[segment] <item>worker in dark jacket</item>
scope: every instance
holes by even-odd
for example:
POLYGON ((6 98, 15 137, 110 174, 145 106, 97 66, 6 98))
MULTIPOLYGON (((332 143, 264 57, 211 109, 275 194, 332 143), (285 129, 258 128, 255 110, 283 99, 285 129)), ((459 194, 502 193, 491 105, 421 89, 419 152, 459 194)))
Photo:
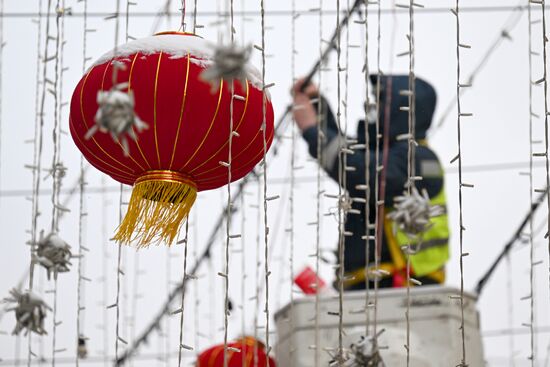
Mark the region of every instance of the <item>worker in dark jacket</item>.
MULTIPOLYGON (((369 183, 371 190, 369 209, 370 223, 375 224, 376 203, 374 194, 376 173, 376 108, 369 108, 368 121, 359 121, 356 142, 350 143, 350 138, 339 133, 335 117, 326 100, 318 95, 316 87, 312 84, 300 91, 303 82, 299 81, 293 88, 295 121, 309 147, 309 154, 317 159, 318 147, 318 126, 322 127, 321 165, 331 178, 338 182, 340 167, 340 154, 346 154, 345 189, 351 199, 353 212, 358 214, 349 213, 345 219, 345 236, 344 267, 346 275, 345 289, 361 289, 365 287, 366 247, 365 239, 369 238, 370 259, 368 265, 370 281, 377 277, 380 287, 398 287, 406 285, 407 258, 403 250, 409 244, 416 249, 411 256, 410 276, 424 284, 435 284, 445 282, 444 266, 449 257, 448 239, 449 233, 446 213, 430 219, 430 226, 420 238, 412 238, 401 231, 388 215, 393 209, 394 199, 404 194, 408 177, 408 139, 397 139, 408 133, 408 112, 400 108, 408 105, 408 95, 400 91, 408 90, 408 76, 381 76, 381 83, 379 116, 381 136, 389 135, 389 149, 383 152, 382 137, 379 144, 380 165, 386 155, 385 178, 384 216, 380 227, 382 231, 382 243, 380 251, 380 271, 373 273, 375 252, 374 227, 367 238, 365 231, 366 214, 364 201, 352 199, 365 197, 365 169, 369 167, 369 183), (369 133, 370 162, 365 163, 365 127, 369 133), (389 129, 385 132, 384 125, 387 110, 389 110, 389 129), (317 124, 318 116, 317 103, 321 103, 320 125, 317 124), (354 153, 349 152, 354 147, 354 153)), ((431 204, 445 208, 444 180, 442 167, 436 155, 426 144, 426 134, 432 120, 436 102, 436 93, 432 86, 418 77, 415 83, 415 139, 418 144, 414 155, 415 175, 423 177, 414 182, 419 192, 426 190, 431 204)), ((376 84, 376 76, 371 76, 371 83, 376 84)))

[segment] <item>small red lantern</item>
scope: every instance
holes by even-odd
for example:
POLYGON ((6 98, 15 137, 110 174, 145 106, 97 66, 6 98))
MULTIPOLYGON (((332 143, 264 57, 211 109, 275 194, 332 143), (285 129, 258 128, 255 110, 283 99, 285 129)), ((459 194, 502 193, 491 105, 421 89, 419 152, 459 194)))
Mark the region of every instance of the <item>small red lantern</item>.
POLYGON ((187 216, 198 192, 220 187, 228 183, 228 141, 230 132, 231 84, 234 89, 233 108, 233 125, 231 181, 237 180, 249 173, 264 156, 264 133, 268 149, 274 134, 272 105, 264 90, 259 73, 250 66, 246 66, 246 82, 221 80, 217 89, 200 78, 201 73, 213 63, 214 47, 200 37, 186 33, 166 32, 125 44, 100 58, 86 73, 75 88, 71 101, 70 130, 75 143, 90 164, 119 182, 134 186, 127 213, 115 236, 118 242, 127 244, 135 240, 139 247, 160 241, 173 242, 182 222, 187 216), (111 134, 95 132, 101 129, 111 134))
MULTIPOLYGON (((247 367, 257 366, 262 367, 267 367, 269 362, 269 367, 276 367, 276 364, 272 357, 267 357, 264 345, 252 337, 244 337, 231 343, 227 343, 229 348, 227 352, 228 367, 242 367, 244 358, 244 366, 247 367), (257 355, 257 365, 254 360, 255 348, 257 355)), ((196 367, 220 367, 224 366, 224 344, 212 347, 206 350, 199 355, 196 365, 196 367)))

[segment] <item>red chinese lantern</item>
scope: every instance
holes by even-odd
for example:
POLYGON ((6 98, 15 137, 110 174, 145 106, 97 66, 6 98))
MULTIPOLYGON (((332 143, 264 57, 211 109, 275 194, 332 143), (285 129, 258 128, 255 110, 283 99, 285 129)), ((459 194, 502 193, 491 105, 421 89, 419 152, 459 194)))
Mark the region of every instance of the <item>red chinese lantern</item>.
POLYGON ((213 62, 214 47, 200 37, 186 33, 166 32, 122 45, 99 59, 86 73, 75 88, 71 101, 70 130, 75 143, 90 164, 119 182, 134 186, 127 213, 114 238, 121 243, 136 242, 139 247, 154 242, 165 241, 170 244, 175 238, 182 222, 187 216, 198 192, 220 187, 228 183, 228 143, 230 131, 232 84, 234 89, 231 182, 247 175, 264 156, 264 135, 269 148, 273 137, 273 110, 269 98, 265 96, 259 73, 250 66, 246 66, 246 82, 221 80, 214 88, 199 77, 213 62))
MULTIPOLYGON (((227 351, 228 367, 243 367, 243 358, 245 363, 244 366, 251 367, 256 365, 259 367, 267 367, 269 358, 269 367, 276 367, 276 364, 272 357, 267 357, 264 345, 251 337, 245 337, 228 344, 229 349, 227 351), (257 365, 254 361, 255 347, 257 351, 257 365)), ((224 345, 223 344, 209 348, 201 353, 198 358, 196 365, 196 367, 222 367, 224 364, 224 345)))

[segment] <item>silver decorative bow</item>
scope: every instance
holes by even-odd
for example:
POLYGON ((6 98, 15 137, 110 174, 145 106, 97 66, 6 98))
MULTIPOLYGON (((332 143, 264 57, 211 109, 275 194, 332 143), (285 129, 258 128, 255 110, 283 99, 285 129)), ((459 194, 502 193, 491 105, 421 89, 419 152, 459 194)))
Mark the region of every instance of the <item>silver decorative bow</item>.
POLYGON ((377 349, 373 347, 373 343, 369 339, 362 337, 358 342, 351 345, 350 348, 344 351, 343 360, 340 361, 336 358, 329 362, 329 366, 360 367, 386 367, 377 349))
POLYGON ((199 75, 201 79, 211 84, 212 88, 212 92, 218 90, 221 80, 232 82, 234 80, 239 80, 242 84, 246 84, 247 76, 246 66, 250 58, 252 49, 252 46, 242 47, 233 44, 226 46, 220 45, 215 50, 212 64, 199 75))
POLYGON ((28 291, 22 292, 15 288, 10 291, 11 297, 5 298, 3 302, 14 303, 15 305, 7 309, 7 311, 15 311, 16 320, 17 322, 12 334, 17 335, 23 330, 25 330, 25 336, 30 332, 34 332, 40 335, 48 334, 44 328, 44 322, 47 310, 52 310, 38 295, 28 291))
POLYGON ((58 273, 65 272, 69 272, 71 264, 70 260, 72 255, 71 253, 70 246, 55 233, 51 233, 44 237, 42 231, 41 237, 37 245, 36 252, 33 257, 33 260, 44 267, 47 272, 48 280, 53 272, 55 279, 58 273))
POLYGON ((99 107, 96 113, 95 118, 96 124, 89 129, 85 136, 86 139, 90 139, 97 131, 110 134, 114 141, 119 142, 122 146, 125 155, 129 155, 129 148, 127 139, 127 135, 134 140, 137 140, 136 130, 138 134, 149 126, 137 116, 134 109, 135 103, 133 92, 130 90, 127 94, 119 89, 125 88, 127 83, 123 83, 109 91, 99 91, 97 95, 97 100, 99 107))
POLYGON ((394 210, 387 216, 396 223, 399 229, 411 236, 417 236, 423 234, 431 227, 430 218, 442 215, 444 212, 444 207, 437 205, 431 205, 427 191, 423 190, 421 195, 416 188, 413 188, 410 195, 405 192, 403 196, 399 196, 394 199, 394 210))

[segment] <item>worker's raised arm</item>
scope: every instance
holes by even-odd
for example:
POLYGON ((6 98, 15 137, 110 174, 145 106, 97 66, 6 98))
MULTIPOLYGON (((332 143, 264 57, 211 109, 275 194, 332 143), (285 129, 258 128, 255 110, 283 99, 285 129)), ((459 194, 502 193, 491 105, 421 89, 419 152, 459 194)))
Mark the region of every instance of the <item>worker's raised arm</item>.
MULTIPOLYGON (((316 86, 311 83, 301 92, 302 82, 300 79, 293 88, 294 104, 293 113, 295 121, 308 145, 309 152, 312 157, 318 158, 318 136, 319 126, 321 126, 321 159, 319 163, 334 181, 339 181, 339 169, 340 165, 339 156, 344 148, 349 148, 346 136, 339 134, 335 116, 327 100, 320 95, 316 86), (319 102, 321 104, 320 125, 317 124, 319 102)), ((365 186, 365 169, 369 166, 369 183, 373 193, 376 173, 375 153, 372 149, 367 165, 364 149, 358 149, 352 154, 346 154, 346 166, 351 168, 341 171, 346 173, 345 187, 352 197, 361 197, 365 195, 360 186, 365 186)), ((393 194, 402 192, 406 178, 406 152, 404 158, 391 156, 388 163, 387 177, 388 188, 387 192, 393 194)), ((374 195, 370 196, 374 201, 374 195)))

